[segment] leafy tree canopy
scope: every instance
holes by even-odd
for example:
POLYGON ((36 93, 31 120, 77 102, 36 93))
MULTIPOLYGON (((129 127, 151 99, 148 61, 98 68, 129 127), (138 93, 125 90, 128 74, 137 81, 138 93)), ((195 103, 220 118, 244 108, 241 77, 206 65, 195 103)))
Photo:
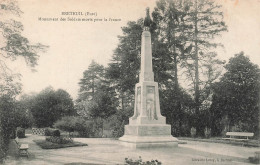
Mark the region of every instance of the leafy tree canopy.
POLYGON ((95 94, 95 93, 98 89, 104 82, 105 71, 104 66, 100 65, 93 60, 86 71, 84 71, 82 80, 81 78, 79 84, 80 86, 79 95, 77 100, 78 102, 88 100, 94 99, 93 98, 95 94))
POLYGON ((35 121, 35 124, 39 127, 51 127, 55 121, 59 119, 64 116, 66 116, 75 115, 75 111, 73 101, 70 96, 65 90, 59 89, 55 91, 50 87, 48 88, 47 88, 42 91, 31 100, 32 101, 32 105, 30 108, 31 111, 35 121))
POLYGON ((238 123, 244 123, 243 131, 251 131, 256 132, 258 125, 259 103, 260 79, 260 71, 259 67, 251 62, 249 58, 245 56, 243 52, 241 52, 230 59, 228 65, 227 63, 225 67, 227 71, 226 72, 221 79, 220 82, 214 84, 214 88, 213 102, 211 108, 212 112, 215 116, 216 120, 220 120, 227 116, 229 121, 230 121, 230 125, 242 125, 238 123))
POLYGON ((14 73, 12 71, 8 65, 8 62, 16 60, 18 58, 23 58, 28 66, 32 69, 36 66, 38 61, 40 52, 45 52, 48 47, 40 43, 32 44, 26 37, 22 35, 24 28, 21 22, 17 21, 17 17, 19 17, 23 14, 18 5, 18 2, 14 0, 4 0, 0 2, 1 11, 0 9, 0 41, 1 39, 0 46, 0 95, 7 94, 11 96, 15 96, 20 93, 21 89, 21 83, 19 83, 20 79, 20 74, 14 73))

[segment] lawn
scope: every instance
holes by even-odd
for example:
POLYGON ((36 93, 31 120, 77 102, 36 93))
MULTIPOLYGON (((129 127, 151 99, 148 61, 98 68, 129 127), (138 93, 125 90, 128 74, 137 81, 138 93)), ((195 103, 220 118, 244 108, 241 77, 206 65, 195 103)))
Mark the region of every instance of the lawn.
POLYGON ((88 146, 87 144, 78 142, 75 142, 64 144, 53 143, 45 140, 32 140, 43 149, 55 149, 62 148, 71 147, 84 146, 88 146))
POLYGON ((220 137, 213 137, 208 139, 202 138, 198 138, 182 137, 178 137, 179 141, 180 140, 197 141, 213 143, 218 143, 229 144, 241 146, 242 144, 242 146, 253 147, 260 147, 260 143, 259 140, 250 139, 247 141, 236 141, 224 140, 220 137))

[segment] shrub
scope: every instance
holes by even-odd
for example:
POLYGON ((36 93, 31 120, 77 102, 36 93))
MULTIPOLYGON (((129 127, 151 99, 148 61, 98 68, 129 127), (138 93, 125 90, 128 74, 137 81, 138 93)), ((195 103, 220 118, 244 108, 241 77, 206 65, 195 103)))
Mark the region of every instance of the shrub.
POLYGON ((4 162, 5 154, 3 150, 1 148, 0 151, 0 164, 3 164, 4 162))
POLYGON ((80 137, 92 137, 94 135, 93 128, 93 122, 89 121, 87 121, 86 120, 85 125, 81 125, 76 129, 74 129, 78 132, 80 137))
POLYGON ((116 114, 112 115, 110 118, 110 122, 109 124, 112 129, 113 129, 112 134, 112 136, 116 138, 120 137, 124 135, 124 126, 128 124, 129 120, 129 117, 133 116, 133 106, 131 106, 127 107, 123 112, 123 110, 121 111, 117 111, 116 114))
POLYGON ((50 133, 52 133, 50 129, 48 128, 46 128, 44 134, 46 136, 52 136, 52 134, 50 133))
POLYGON ((84 118, 80 117, 70 116, 66 116, 68 117, 63 117, 62 119, 57 121, 53 126, 61 130, 66 131, 70 133, 76 131, 79 133, 79 136, 84 137, 89 137, 93 135, 93 122, 91 121, 85 120, 84 118))
POLYGON ((46 128, 44 134, 46 136, 60 136, 60 131, 56 129, 46 128))
POLYGON ((70 132, 74 132, 75 124, 76 123, 73 121, 77 121, 73 118, 75 117, 67 116, 59 120, 54 123, 54 127, 64 131, 66 131, 70 133, 70 132))
POLYGON ((16 133, 18 138, 25 138, 25 129, 23 128, 18 127, 17 130, 17 132, 16 133))
MULTIPOLYGON (((4 161, 5 155, 6 154, 4 150, 4 142, 2 137, 0 136, 0 165, 2 163, 3 165, 4 161)), ((0 129, 0 133, 1 135, 1 127, 0 129)))
POLYGON ((259 164, 260 163, 260 159, 256 157, 250 157, 248 158, 250 163, 257 164, 259 164))
POLYGON ((60 135, 60 131, 58 130, 54 130, 52 134, 52 136, 57 137, 61 136, 60 135))
POLYGON ((204 134, 206 138, 209 138, 211 135, 211 128, 206 127, 204 130, 204 134))
POLYGON ((15 100, 9 96, 7 95, 5 95, 0 97, 0 154, 1 160, 5 157, 8 149, 9 140, 12 138, 15 138, 15 134, 17 123, 16 118, 17 120, 17 116, 15 113, 15 100))
POLYGON ((113 128, 112 135, 115 139, 116 138, 120 137, 124 135, 124 124, 118 124, 120 123, 116 124, 113 128))
POLYGON ((193 137, 193 139, 196 135, 196 128, 192 127, 191 130, 191 137, 193 137))
POLYGON ((141 157, 140 156, 138 160, 134 160, 127 158, 125 158, 125 161, 126 165, 161 165, 162 163, 160 161, 156 160, 154 160, 143 162, 141 157))
POLYGON ((53 143, 62 144, 66 144, 71 143, 74 141, 70 138, 68 137, 58 136, 60 137, 56 136, 49 136, 51 137, 46 137, 46 141, 48 141, 53 143))
POLYGON ((101 118, 99 117, 95 119, 94 118, 92 128, 94 137, 99 138, 101 138, 103 135, 103 130, 104 120, 101 118))

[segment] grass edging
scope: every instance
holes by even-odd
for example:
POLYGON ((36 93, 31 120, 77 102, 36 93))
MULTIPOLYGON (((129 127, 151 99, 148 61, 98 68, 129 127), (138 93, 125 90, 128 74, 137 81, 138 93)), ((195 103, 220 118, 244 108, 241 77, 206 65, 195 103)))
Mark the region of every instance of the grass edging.
POLYGON ((64 148, 71 147, 84 146, 88 146, 88 145, 84 143, 76 142, 64 144, 53 143, 45 140, 33 140, 35 143, 43 149, 53 149, 64 148))
POLYGON ((196 138, 180 137, 177 138, 180 140, 195 141, 205 142, 216 143, 230 144, 233 145, 241 145, 249 147, 260 147, 260 143, 259 142, 257 143, 253 142, 249 140, 248 142, 235 141, 229 140, 224 140, 220 138, 214 138, 214 139, 212 138, 208 139, 196 138))

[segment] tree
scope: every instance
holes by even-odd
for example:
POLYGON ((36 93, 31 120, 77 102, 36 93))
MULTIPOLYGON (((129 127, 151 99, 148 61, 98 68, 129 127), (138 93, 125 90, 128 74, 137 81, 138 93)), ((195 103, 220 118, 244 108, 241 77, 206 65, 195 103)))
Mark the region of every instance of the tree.
POLYGON ((73 102, 69 94, 65 91, 61 89, 55 91, 50 87, 49 87, 40 92, 36 97, 32 99, 32 104, 31 109, 30 109, 34 118, 36 126, 41 127, 52 127, 53 123, 59 119, 64 116, 69 116, 74 115, 77 113, 75 111, 73 102))
POLYGON ((76 105, 77 113, 81 116, 88 119, 93 119, 102 118, 102 120, 108 117, 105 115, 108 114, 106 110, 110 111, 110 106, 113 106, 112 111, 116 111, 116 106, 117 100, 115 97, 115 93, 114 89, 111 88, 111 86, 110 82, 106 80, 106 70, 103 66, 96 63, 96 62, 92 61, 92 62, 88 68, 88 70, 84 71, 83 77, 80 81, 79 83, 80 87, 79 97, 78 97, 76 105), (107 101, 112 101, 110 102, 105 102, 107 101))
POLYGON ((12 136, 14 139, 15 134, 16 124, 16 118, 17 116, 15 114, 15 100, 8 95, 4 95, 0 97, 0 133, 1 131, 0 138, 0 154, 5 154, 8 149, 9 140, 12 136))
POLYGON ((13 73, 6 63, 9 61, 13 61, 19 58, 24 58, 27 64, 31 69, 37 65, 37 61, 39 57, 39 52, 45 52, 47 47, 47 46, 43 45, 39 43, 35 44, 30 43, 28 39, 22 35, 23 27, 21 22, 15 20, 15 17, 19 17, 22 13, 16 1, 12 0, 5 0, 0 3, 1 8, 0 13, 1 17, 0 26, 0 38, 2 42, 0 44, 0 95, 4 95, 7 94, 11 96, 15 96, 20 93, 21 89, 21 83, 19 82, 21 74, 13 73))
POLYGON ((30 94, 26 94, 22 95, 18 101, 16 101, 16 108, 15 112, 17 117, 18 115, 17 122, 17 126, 23 128, 28 128, 33 126, 34 121, 33 116, 31 112, 31 108, 33 104, 32 100, 35 98, 36 94, 32 93, 30 94))
POLYGON ((17 4, 17 1, 13 0, 2 0, 0 3, 0 40, 1 40, 0 45, 0 95, 1 99, 0 100, 2 105, 0 105, 1 112, 1 116, 0 123, 1 121, 0 130, 0 149, 1 147, 0 156, 0 163, 3 157, 2 154, 5 156, 6 148, 8 145, 10 131, 13 131, 13 118, 17 118, 13 112, 15 109, 13 101, 15 100, 9 101, 16 96, 21 92, 22 86, 20 82, 20 78, 21 74, 13 72, 8 65, 8 63, 17 59, 18 58, 23 58, 28 66, 32 69, 37 63, 39 56, 39 52, 44 52, 47 47, 39 43, 35 44, 30 43, 28 39, 22 35, 23 27, 22 23, 15 20, 15 17, 20 16, 22 12, 17 4), (5 99, 5 103, 1 102, 5 99), (4 112, 8 110, 10 112, 4 112), (9 102, 11 104, 8 106, 9 102))
POLYGON ((159 42, 164 43, 166 47, 168 57, 173 65, 171 66, 174 68, 168 68, 174 73, 173 78, 175 91, 177 92, 179 91, 178 70, 178 66, 187 55, 191 51, 192 45, 187 45, 188 39, 189 37, 187 31, 191 29, 191 28, 187 22, 187 18, 188 16, 187 12, 188 10, 188 6, 187 1, 175 0, 161 0, 156 2, 156 6, 153 13, 153 19, 156 25, 156 29, 155 31, 160 38, 159 42))
POLYGON ((133 100, 134 90, 134 86, 138 81, 138 75, 140 67, 140 56, 141 48, 142 20, 138 20, 137 22, 128 22, 127 26, 122 28, 123 36, 119 36, 119 44, 115 50, 111 62, 109 65, 107 71, 107 77, 111 82, 116 91, 119 95, 120 100, 122 109, 130 105, 133 100))
POLYGON ((77 102, 88 100, 94 99, 93 98, 98 87, 101 86, 104 80, 104 78, 105 70, 103 66, 98 64, 93 60, 91 64, 89 65, 88 70, 84 71, 83 76, 79 83, 80 87, 78 99, 77 102))
POLYGON ((221 64, 222 66, 223 62, 217 59, 217 55, 213 48, 220 46, 224 46, 220 43, 216 43, 215 37, 220 36, 221 32, 226 31, 227 27, 223 19, 223 13, 221 10, 221 6, 215 3, 215 1, 209 0, 193 0, 195 1, 187 0, 177 0, 179 1, 174 1, 176 5, 171 9, 174 17, 172 19, 180 26, 177 26, 176 33, 180 38, 175 41, 175 46, 179 52, 180 65, 183 70, 182 72, 186 74, 186 78, 191 81, 192 88, 191 92, 194 93, 195 109, 196 114, 193 118, 194 122, 194 126, 196 127, 199 134, 203 134, 203 131, 199 117, 202 110, 202 102, 206 99, 212 94, 211 87, 210 87, 213 82, 218 79, 221 74, 222 69, 221 64), (179 7, 176 9, 177 4, 179 7))
MULTIPOLYGON (((223 12, 219 10, 221 10, 221 6, 216 4, 213 0, 196 0, 194 1, 190 1, 189 12, 192 29, 189 33, 191 33, 193 37, 190 40, 193 46, 193 52, 190 57, 190 62, 188 59, 186 65, 189 69, 188 73, 190 78, 193 80, 194 86, 196 109, 196 113, 199 114, 199 108, 201 103, 200 96, 200 88, 201 82, 199 74, 200 72, 203 73, 203 69, 205 65, 221 64, 219 60, 214 60, 217 54, 211 49, 219 46, 223 46, 219 43, 216 43, 214 39, 215 37, 220 35, 220 33, 227 30, 227 26, 223 20, 223 12), (202 71, 198 71, 201 69, 202 71)), ((211 70, 210 74, 212 78, 214 73, 212 69, 211 70)), ((211 69, 213 68, 208 68, 211 69)))
POLYGON ((88 104, 88 109, 91 117, 94 118, 100 117, 102 118, 106 118, 108 117, 116 111, 116 102, 114 102, 112 97, 105 91, 99 91, 92 101, 88 104))
POLYGON ((259 99, 260 84, 259 81, 260 75, 260 71, 259 67, 251 62, 249 58, 245 56, 243 52, 240 53, 235 55, 235 57, 230 58, 229 63, 225 65, 226 70, 227 70, 219 82, 214 84, 214 91, 213 100, 211 108, 211 112, 212 116, 211 120, 212 127, 216 130, 212 132, 220 133, 223 129, 222 122, 226 117, 230 126, 238 126, 241 131, 253 132, 256 134, 258 129, 259 99))
MULTIPOLYGON (((168 57, 168 62, 163 64, 169 64, 165 71, 171 74, 166 81, 162 82, 165 86, 166 90, 162 88, 161 91, 161 105, 163 112, 167 117, 167 123, 171 124, 174 136, 177 136, 187 134, 187 129, 183 128, 182 124, 187 126, 187 122, 181 122, 187 120, 186 112, 188 107, 192 109, 192 107, 183 105, 182 104, 191 98, 188 95, 182 88, 179 84, 179 69, 184 66, 183 64, 188 56, 192 49, 192 45, 189 41, 190 35, 188 32, 193 28, 189 25, 188 18, 189 20, 188 9, 188 1, 174 0, 161 0, 156 2, 156 6, 152 14, 156 27, 155 31, 157 34, 159 43, 165 44, 164 51, 159 54, 160 56, 165 55, 168 57)), ((193 103, 188 105, 194 105, 193 103)))
POLYGON ((31 112, 30 109, 26 109, 22 103, 21 102, 17 102, 19 103, 16 103, 15 115, 17 116, 16 121, 17 128, 18 127, 25 128, 29 128, 33 126, 34 120, 31 112))
POLYGON ((109 89, 105 87, 102 87, 104 88, 96 92, 95 96, 94 96, 93 100, 89 101, 87 105, 87 109, 91 118, 97 120, 100 118, 102 123, 101 122, 102 130, 102 136, 103 134, 104 124, 104 120, 116 113, 117 107, 117 100, 115 97, 115 93, 111 93, 109 89))
POLYGON ((183 89, 179 88, 177 92, 175 91, 175 87, 173 83, 171 86, 170 86, 166 89, 160 91, 160 98, 161 112, 163 116, 166 116, 166 123, 171 125, 171 131, 172 135, 177 136, 188 136, 190 132, 190 128, 192 127, 192 120, 191 120, 194 115, 194 101, 190 95, 183 89), (178 96, 175 94, 178 93, 178 96))

